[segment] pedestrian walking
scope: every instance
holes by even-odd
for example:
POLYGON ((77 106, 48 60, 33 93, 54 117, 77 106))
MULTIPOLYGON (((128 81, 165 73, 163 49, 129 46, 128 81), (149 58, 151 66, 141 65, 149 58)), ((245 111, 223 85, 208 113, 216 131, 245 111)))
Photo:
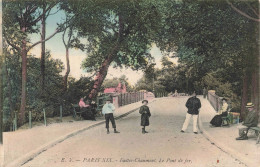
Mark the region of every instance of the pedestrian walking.
POLYGON ((139 112, 141 115, 141 126, 143 127, 142 129, 142 133, 144 134, 149 132, 145 131, 145 127, 148 126, 149 126, 149 118, 151 115, 150 111, 148 105, 147 107, 148 102, 147 100, 143 100, 142 103, 143 104, 140 108, 139 112))
POLYGON ((239 137, 236 138, 236 140, 247 140, 248 138, 247 134, 251 126, 252 127, 256 127, 258 124, 259 115, 258 114, 254 108, 254 104, 250 102, 251 103, 247 103, 246 107, 246 109, 247 107, 249 112, 248 112, 244 121, 241 125, 238 126, 239 132, 239 137))
POLYGON ((181 131, 182 132, 184 133, 188 126, 190 121, 190 118, 193 117, 193 132, 196 134, 198 134, 197 126, 197 122, 199 113, 199 109, 201 108, 201 104, 200 100, 196 97, 196 93, 195 92, 191 95, 193 96, 189 98, 186 103, 186 107, 188 108, 188 111, 186 115, 186 118, 181 131))
POLYGON ((114 133, 120 133, 120 132, 116 130, 116 126, 115 121, 113 114, 115 110, 115 106, 111 103, 112 100, 111 99, 107 99, 106 102, 107 103, 103 106, 102 110, 102 114, 105 115, 106 124, 107 134, 111 133, 109 131, 109 120, 111 121, 112 125, 112 126, 114 129, 114 133))

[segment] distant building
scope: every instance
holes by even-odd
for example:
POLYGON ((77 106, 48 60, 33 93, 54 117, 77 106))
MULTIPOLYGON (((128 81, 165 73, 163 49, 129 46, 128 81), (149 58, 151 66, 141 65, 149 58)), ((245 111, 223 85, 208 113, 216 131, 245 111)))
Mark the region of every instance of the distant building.
POLYGON ((104 93, 127 93, 126 87, 124 83, 122 87, 122 84, 119 82, 117 87, 116 88, 110 87, 112 88, 105 88, 104 93))

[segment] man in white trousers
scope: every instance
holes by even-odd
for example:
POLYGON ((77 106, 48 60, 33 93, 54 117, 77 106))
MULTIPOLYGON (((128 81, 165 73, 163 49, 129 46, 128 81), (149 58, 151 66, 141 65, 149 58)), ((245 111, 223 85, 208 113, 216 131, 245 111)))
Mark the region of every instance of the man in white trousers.
POLYGON ((195 92, 191 95, 193 96, 189 98, 186 103, 186 107, 188 108, 188 112, 187 112, 185 121, 182 128, 181 132, 184 133, 188 126, 190 121, 190 118, 193 117, 193 132, 196 134, 198 134, 197 126, 197 122, 198 118, 199 110, 201 108, 201 104, 200 100, 196 97, 196 93, 195 92))

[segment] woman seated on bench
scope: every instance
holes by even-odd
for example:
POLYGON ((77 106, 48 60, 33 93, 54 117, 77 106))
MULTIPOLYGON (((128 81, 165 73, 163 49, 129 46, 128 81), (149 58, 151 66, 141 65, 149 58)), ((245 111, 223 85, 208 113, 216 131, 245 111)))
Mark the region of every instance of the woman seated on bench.
POLYGON ((223 104, 221 109, 216 116, 214 116, 212 120, 210 122, 213 126, 218 127, 220 127, 222 124, 222 117, 226 117, 228 114, 227 115, 228 104, 226 99, 224 97, 222 100, 223 104))
POLYGON ((95 121, 96 120, 95 117, 90 108, 90 105, 85 104, 85 102, 83 100, 85 99, 81 98, 79 102, 79 106, 82 113, 82 117, 87 120, 91 120, 95 121))
POLYGON ((85 104, 84 99, 82 97, 79 102, 79 106, 81 109, 89 107, 89 105, 85 104))

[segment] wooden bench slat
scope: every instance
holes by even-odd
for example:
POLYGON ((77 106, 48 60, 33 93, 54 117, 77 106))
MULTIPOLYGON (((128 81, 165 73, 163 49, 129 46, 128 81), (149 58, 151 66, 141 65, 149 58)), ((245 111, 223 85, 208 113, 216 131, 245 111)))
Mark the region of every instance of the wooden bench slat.
POLYGON ((251 130, 254 130, 257 136, 257 140, 256 143, 257 145, 260 141, 260 132, 259 134, 260 130, 260 127, 250 127, 251 130), (257 133, 258 131, 258 135, 257 133), (257 132, 256 133, 256 131, 257 131, 257 132))
POLYGON ((260 127, 251 127, 249 128, 255 130, 260 131, 260 127))

